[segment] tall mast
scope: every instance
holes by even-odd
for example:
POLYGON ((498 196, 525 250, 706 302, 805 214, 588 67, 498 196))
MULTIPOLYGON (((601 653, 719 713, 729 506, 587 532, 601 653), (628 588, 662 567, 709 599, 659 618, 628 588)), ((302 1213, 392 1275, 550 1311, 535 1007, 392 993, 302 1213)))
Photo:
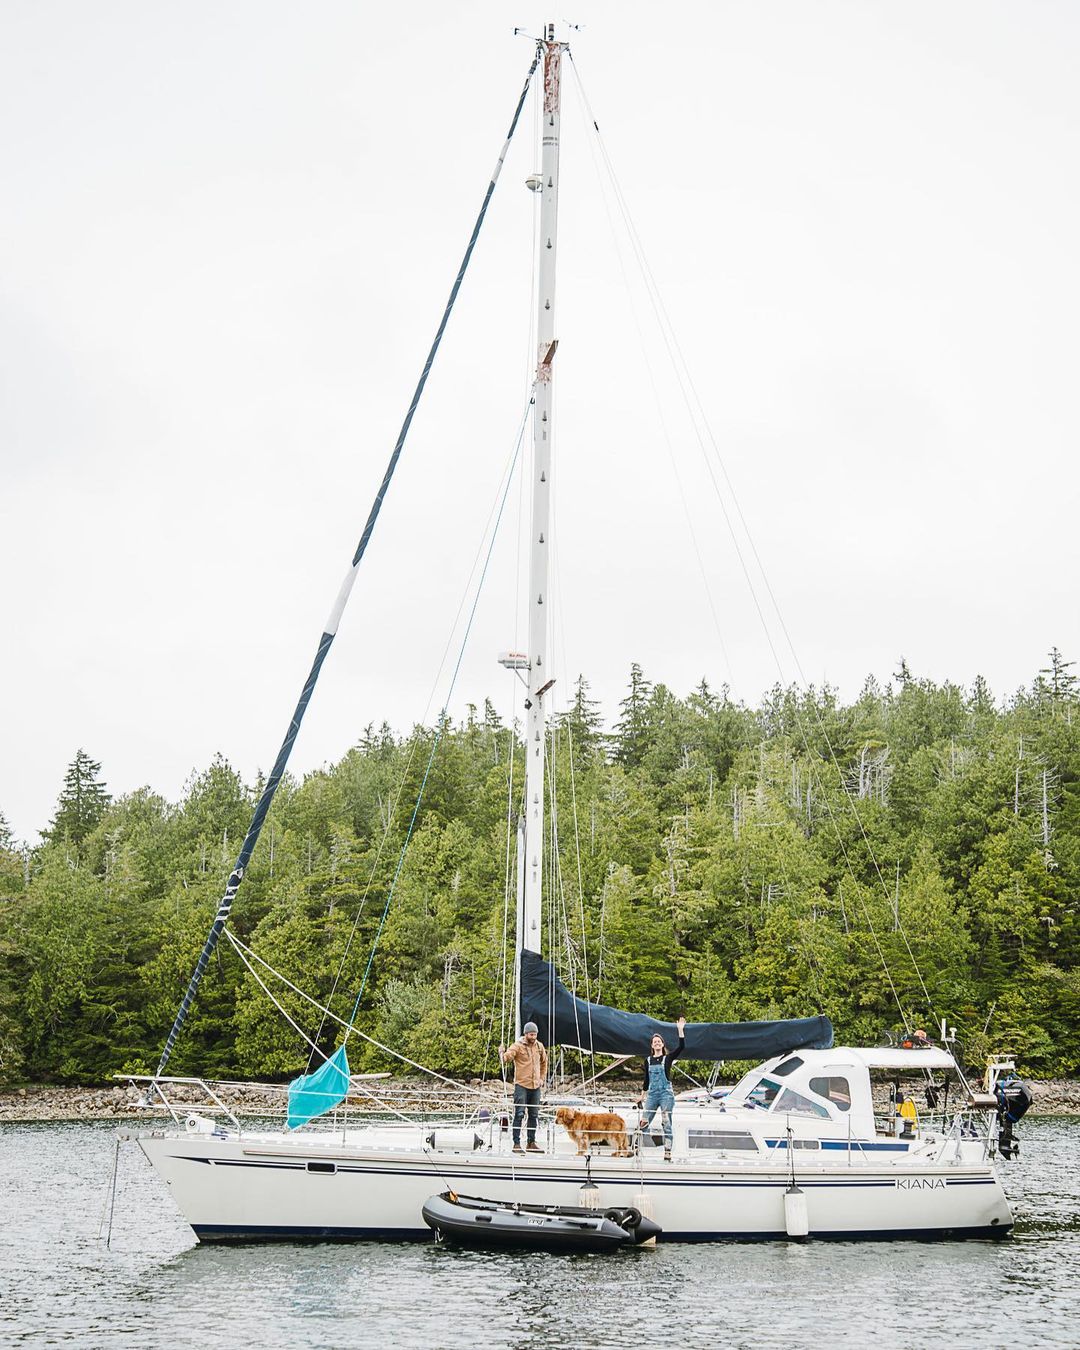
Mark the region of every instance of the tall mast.
MULTIPOLYGON (((541 901, 545 813, 544 795, 546 724, 544 697, 554 680, 548 661, 550 501, 552 469, 553 419, 553 360, 555 344, 555 303, 561 64, 565 44, 555 41, 554 24, 547 24, 540 48, 544 63, 541 184, 537 312, 537 363, 534 387, 532 485, 528 611, 525 808, 518 832, 519 865, 518 874, 517 949, 541 953, 541 901)), ((515 1004, 520 1021, 520 980, 515 1004)))

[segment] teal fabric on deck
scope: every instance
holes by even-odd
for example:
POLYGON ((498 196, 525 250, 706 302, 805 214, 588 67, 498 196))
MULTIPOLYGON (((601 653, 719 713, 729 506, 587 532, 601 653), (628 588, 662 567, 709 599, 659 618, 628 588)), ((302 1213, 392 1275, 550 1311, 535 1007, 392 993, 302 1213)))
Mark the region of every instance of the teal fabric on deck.
POLYGON ((342 1103, 348 1093, 350 1074, 344 1043, 316 1072, 300 1077, 289 1084, 287 1125, 289 1129, 295 1129, 342 1103))

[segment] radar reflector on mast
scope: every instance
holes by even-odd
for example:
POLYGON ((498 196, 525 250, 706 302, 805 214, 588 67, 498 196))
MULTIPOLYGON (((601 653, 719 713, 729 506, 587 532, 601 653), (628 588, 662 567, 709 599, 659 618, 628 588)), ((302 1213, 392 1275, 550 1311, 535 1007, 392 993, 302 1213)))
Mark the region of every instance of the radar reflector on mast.
POLYGON ((528 670, 530 665, 528 657, 525 653, 510 651, 504 651, 499 654, 498 663, 508 669, 515 670, 528 670))

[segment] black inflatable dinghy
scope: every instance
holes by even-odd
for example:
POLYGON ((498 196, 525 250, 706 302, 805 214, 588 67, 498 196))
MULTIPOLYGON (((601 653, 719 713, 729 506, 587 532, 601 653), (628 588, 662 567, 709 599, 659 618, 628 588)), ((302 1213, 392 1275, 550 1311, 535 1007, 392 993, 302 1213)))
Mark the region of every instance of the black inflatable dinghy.
POLYGON ((475 1245, 511 1247, 553 1251, 602 1251, 637 1245, 659 1235, 662 1228, 632 1207, 591 1208, 502 1203, 447 1191, 432 1197, 424 1204, 422 1212, 425 1222, 441 1237, 475 1245))

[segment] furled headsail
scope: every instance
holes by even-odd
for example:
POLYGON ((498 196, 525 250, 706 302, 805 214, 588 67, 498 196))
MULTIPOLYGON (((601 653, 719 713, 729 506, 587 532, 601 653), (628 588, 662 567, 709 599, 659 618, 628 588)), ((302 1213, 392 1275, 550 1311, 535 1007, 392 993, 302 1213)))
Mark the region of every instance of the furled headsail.
MULTIPOLYGON (((589 1003, 576 997, 562 984, 548 961, 525 949, 521 953, 521 1019, 537 1023, 540 1039, 549 1045, 561 1044, 592 1052, 631 1055, 647 1054, 652 1035, 659 1033, 671 1047, 678 1041, 675 1025, 646 1016, 589 1003)), ((834 1043, 831 1020, 821 1015, 807 1018, 733 1023, 690 1023, 685 1028, 686 1053, 689 1058, 712 1060, 761 1060, 794 1049, 830 1049, 834 1043)))

